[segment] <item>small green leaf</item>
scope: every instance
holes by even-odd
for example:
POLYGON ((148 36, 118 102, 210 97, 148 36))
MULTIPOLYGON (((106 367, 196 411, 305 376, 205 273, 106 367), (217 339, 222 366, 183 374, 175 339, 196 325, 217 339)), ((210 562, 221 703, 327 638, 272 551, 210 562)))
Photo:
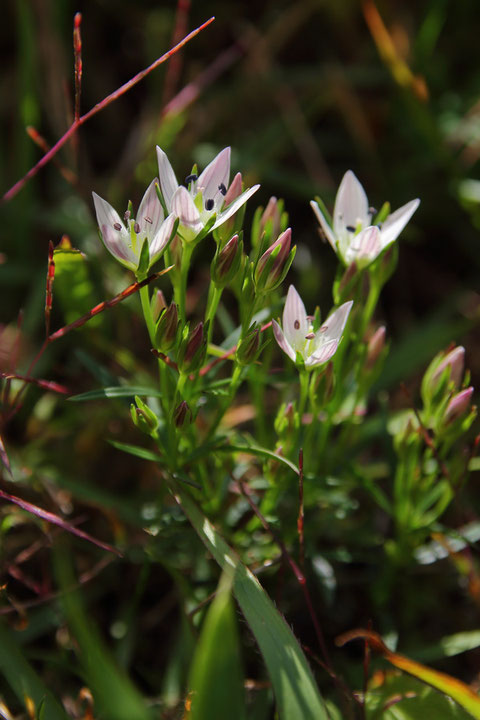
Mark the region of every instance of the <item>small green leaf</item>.
POLYGON ((157 397, 161 397, 162 393, 159 389, 137 386, 111 386, 90 391, 77 395, 68 398, 69 401, 78 402, 109 398, 132 397, 138 396, 157 397))

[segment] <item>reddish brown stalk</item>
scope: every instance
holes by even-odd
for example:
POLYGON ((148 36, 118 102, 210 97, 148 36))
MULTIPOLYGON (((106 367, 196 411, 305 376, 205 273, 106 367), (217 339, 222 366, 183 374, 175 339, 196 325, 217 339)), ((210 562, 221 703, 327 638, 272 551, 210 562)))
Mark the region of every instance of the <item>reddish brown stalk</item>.
POLYGON ((246 500, 266 531, 271 535, 273 539, 279 547, 282 555, 290 567, 303 592, 305 600, 315 631, 325 664, 330 668, 331 664, 330 658, 319 622, 315 612, 304 574, 302 572, 297 564, 288 551, 283 541, 270 526, 268 522, 263 515, 250 496, 250 491, 240 479, 237 484, 243 496, 246 500))
POLYGON ((304 502, 303 481, 304 477, 303 472, 303 450, 301 447, 299 453, 299 511, 297 521, 297 527, 299 539, 299 562, 302 569, 304 572, 305 564, 304 532, 304 502))
POLYGON ((55 382, 46 380, 33 378, 29 376, 23 375, 16 373, 5 373, 0 371, 0 378, 7 379, 15 379, 20 380, 26 383, 33 384, 43 389, 61 394, 71 394, 70 390, 66 387, 55 382))
MULTIPOLYGON (((208 373, 212 369, 219 364, 233 355, 234 355, 237 349, 237 344, 227 351, 222 355, 218 357, 213 360, 199 371, 199 375, 202 377, 208 373)), ((272 325, 271 321, 265 325, 261 327, 260 332, 263 332, 272 325)))
POLYGON ((58 516, 18 497, 0 490, 0 498, 16 505, 22 509, 40 518, 48 523, 53 524, 72 534, 82 539, 86 540, 107 551, 122 557, 122 553, 116 548, 95 538, 87 533, 75 527, 58 516))
MULTIPOLYGON (((182 56, 177 54, 170 63, 166 72, 162 106, 165 106, 167 102, 171 99, 175 92, 177 87, 182 65, 182 56)), ((185 34, 187 30, 188 17, 191 5, 190 0, 177 0, 177 4, 174 28, 172 38, 172 44, 176 44, 185 34)))
POLYGON ((165 364, 173 369, 178 372, 178 368, 177 364, 168 357, 168 356, 161 352, 153 348, 152 347, 151 351, 154 355, 165 363, 165 364))
POLYGON ((10 476, 13 477, 9 460, 3 440, 1 436, 0 437, 0 460, 2 464, 5 468, 10 476))
MULTIPOLYGON (((55 157, 51 160, 68 183, 75 186, 78 181, 76 174, 71 170, 62 164, 59 159, 55 157)), ((43 151, 45 153, 49 151, 51 147, 43 137, 33 126, 27 126, 26 131, 29 136, 43 151)))
POLYGON ((61 328, 52 334, 48 336, 47 340, 48 344, 62 337, 73 329, 77 329, 85 324, 91 319, 105 310, 114 306, 127 298, 169 271, 173 265, 162 271, 151 275, 142 281, 133 283, 120 293, 110 300, 103 301, 93 308, 86 314, 69 324, 61 328))
MULTIPOLYGON (((363 719, 367 720, 366 699, 368 688, 369 672, 370 660, 371 656, 370 645, 368 637, 365 637, 364 646, 363 673, 363 687, 362 710, 363 719)), ((368 622, 368 631, 371 632, 372 628, 372 623, 370 619, 368 622)))
POLYGON ((164 54, 148 67, 139 73, 115 91, 110 94, 74 122, 66 132, 40 160, 19 180, 3 195, 2 202, 6 202, 12 199, 22 188, 27 181, 38 173, 38 171, 48 163, 71 137, 75 134, 79 127, 96 114, 123 95, 147 76, 151 72, 159 66, 168 60, 198 34, 213 22, 215 18, 212 17, 190 33, 174 47, 164 54))
POLYGON ((81 28, 82 16, 80 12, 77 12, 74 17, 73 41, 74 53, 74 67, 75 89, 74 117, 74 121, 78 122, 80 115, 80 105, 81 91, 82 71, 83 67, 82 62, 82 51, 81 28))
POLYGON ((46 337, 48 337, 50 333, 50 325, 51 313, 53 298, 53 286, 55 273, 54 250, 53 242, 50 239, 49 243, 48 262, 47 270, 46 287, 45 314, 45 319, 46 337))

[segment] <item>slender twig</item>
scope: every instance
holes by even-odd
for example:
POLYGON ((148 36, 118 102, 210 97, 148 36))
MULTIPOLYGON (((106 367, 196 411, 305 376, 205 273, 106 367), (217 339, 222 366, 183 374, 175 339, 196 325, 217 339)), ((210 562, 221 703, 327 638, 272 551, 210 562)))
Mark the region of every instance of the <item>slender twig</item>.
POLYGON ((183 47, 198 34, 213 22, 215 18, 211 18, 191 32, 181 41, 175 46, 155 61, 148 67, 136 75, 115 91, 110 94, 92 108, 86 113, 78 118, 63 135, 41 159, 19 180, 3 195, 1 202, 8 202, 20 191, 27 181, 37 174, 40 169, 45 166, 77 131, 85 122, 123 95, 147 76, 152 71, 165 62, 183 47))
MULTIPOLYGON (((178 53, 172 60, 169 65, 166 73, 165 78, 162 106, 165 106, 175 93, 182 66, 182 56, 178 53)), ((186 34, 189 13, 191 4, 190 0, 177 0, 177 5, 172 38, 172 45, 176 44, 186 34)))
POLYGON ((81 28, 82 16, 80 12, 77 12, 74 17, 73 43, 74 51, 74 67, 75 89, 74 118, 75 122, 79 122, 80 114, 81 85, 82 77, 82 71, 83 67, 82 62, 82 51, 81 28))
POLYGON ((53 298, 53 286, 55 274, 54 247, 52 240, 49 241, 48 264, 47 268, 46 289, 45 312, 45 319, 46 337, 48 337, 50 333, 50 323, 53 298))
MULTIPOLYGON (((71 185, 76 186, 78 182, 77 175, 70 169, 61 163, 58 157, 53 157, 52 161, 66 181, 71 185)), ((44 153, 46 153, 52 148, 34 126, 27 126, 26 131, 29 136, 36 145, 41 148, 44 153)))
POLYGON ((304 477, 303 470, 303 449, 300 447, 299 454, 299 511, 297 521, 297 527, 299 539, 299 564, 303 571, 305 570, 305 557, 304 534, 304 490, 303 481, 304 477))
POLYGON ((32 377, 16 373, 4 372, 0 371, 0 378, 9 380, 13 379, 20 380, 26 383, 33 384, 43 389, 61 394, 71 394, 68 388, 53 381, 33 378, 32 377))

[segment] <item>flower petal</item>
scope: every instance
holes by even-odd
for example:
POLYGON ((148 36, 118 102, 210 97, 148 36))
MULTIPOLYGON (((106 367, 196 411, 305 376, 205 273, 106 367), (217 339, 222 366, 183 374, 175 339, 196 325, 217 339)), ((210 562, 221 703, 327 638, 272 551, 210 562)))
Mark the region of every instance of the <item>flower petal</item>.
POLYGON ((230 167, 230 159, 231 149, 228 147, 222 150, 210 163, 199 176, 197 183, 197 190, 203 189, 203 200, 207 202, 210 198, 214 200, 215 206, 221 197, 223 203, 223 196, 219 188, 223 185, 226 189, 229 185, 230 167))
POLYGON ((172 198, 172 211, 179 219, 181 225, 188 227, 195 231, 200 232, 203 226, 201 222, 199 213, 190 194, 185 187, 179 185, 172 198))
POLYGON ((373 261, 380 253, 382 249, 381 233, 377 226, 369 226, 361 231, 353 238, 347 255, 350 261, 357 260, 359 267, 363 267, 373 261))
POLYGON ((420 203, 418 198, 411 201, 395 211, 395 212, 389 215, 383 224, 381 230, 381 236, 382 250, 396 239, 410 219, 420 203))
POLYGON ((336 196, 333 219, 333 226, 335 234, 339 236, 343 235, 349 226, 356 228, 359 222, 363 227, 369 224, 370 218, 368 211, 368 199, 362 185, 350 169, 345 174, 341 182, 336 196))
POLYGON ((314 201, 311 201, 310 204, 325 235, 335 252, 337 252, 337 242, 333 231, 320 209, 318 203, 314 201))
POLYGON ((116 210, 106 201, 94 192, 92 192, 98 224, 101 232, 103 241, 108 251, 121 262, 131 268, 136 269, 138 263, 138 259, 130 246, 130 236, 116 210))
POLYGON ((150 243, 149 247, 151 264, 156 260, 163 251, 171 236, 176 218, 175 214, 171 213, 162 223, 157 233, 150 243))
POLYGON ((290 285, 288 292, 283 314, 283 331, 288 342, 295 351, 302 351, 305 347, 306 342, 305 338, 308 332, 309 328, 305 306, 300 296, 293 285, 290 285))
POLYGON ((222 212, 218 214, 216 222, 213 226, 212 230, 215 229, 221 225, 238 211, 241 206, 245 204, 250 197, 260 188, 260 184, 258 184, 246 190, 238 197, 222 212))
POLYGON ((339 340, 330 340, 322 345, 315 353, 306 358, 305 363, 305 367, 313 367, 322 364, 326 363, 335 353, 337 349, 339 344, 339 340))
POLYGON ((272 326, 275 338, 278 344, 283 351, 290 357, 294 363, 296 359, 296 354, 295 352, 286 339, 283 332, 278 323, 274 320, 272 320, 272 326))
POLYGON ((348 301, 342 305, 330 315, 322 326, 315 335, 315 349, 314 354, 317 354, 319 346, 332 340, 340 340, 342 334, 354 301, 348 301))
POLYGON ((139 225, 142 239, 146 236, 151 241, 157 234, 164 220, 164 212, 156 191, 155 186, 159 181, 156 177, 151 183, 147 189, 140 204, 136 217, 136 221, 139 225))
POLYGON ((224 203, 226 207, 232 203, 242 192, 242 173, 238 172, 231 183, 224 198, 224 203))
POLYGON ((156 147, 159 170, 160 185, 167 209, 171 210, 172 199, 175 192, 178 187, 178 183, 174 172, 166 154, 159 146, 156 147))

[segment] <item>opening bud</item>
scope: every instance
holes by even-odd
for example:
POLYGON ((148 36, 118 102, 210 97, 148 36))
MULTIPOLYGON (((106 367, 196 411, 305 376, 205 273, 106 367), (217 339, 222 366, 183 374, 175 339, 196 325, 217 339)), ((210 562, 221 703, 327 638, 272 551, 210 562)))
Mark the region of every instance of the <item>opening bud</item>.
POLYGON ((447 353, 434 372, 431 379, 431 384, 437 384, 445 370, 450 367, 450 379, 454 384, 456 388, 459 388, 462 380, 464 369, 465 348, 461 346, 457 346, 447 353))
POLYGON ((178 365, 180 370, 185 373, 190 372, 194 372, 200 368, 205 358, 207 347, 207 337, 208 333, 204 331, 204 326, 202 321, 188 335, 182 342, 179 353, 178 365))
POLYGON ((170 306, 162 311, 156 325, 155 336, 156 349, 164 353, 168 352, 175 344, 177 334, 178 322, 178 309, 176 303, 171 303, 170 306))
POLYGON ((211 264, 211 275, 214 282, 219 288, 223 287, 233 281, 240 268, 243 250, 243 243, 239 241, 239 237, 236 233, 219 252, 218 249, 211 264))
POLYGON ((369 340, 367 351, 366 366, 368 370, 372 370, 375 365, 385 346, 386 330, 386 326, 380 326, 369 340))
POLYGON ((151 309, 153 318, 156 323, 159 318, 161 313, 167 306, 162 290, 156 290, 152 296, 151 305, 151 309))
POLYGON ((283 280, 291 265, 295 254, 295 246, 291 251, 291 229, 287 228, 260 258, 255 269, 255 283, 257 290, 268 292, 279 286, 283 280))
POLYGON ((458 393, 452 398, 445 411, 444 420, 447 423, 454 421, 464 415, 469 410, 474 389, 471 385, 470 387, 466 388, 458 393))

